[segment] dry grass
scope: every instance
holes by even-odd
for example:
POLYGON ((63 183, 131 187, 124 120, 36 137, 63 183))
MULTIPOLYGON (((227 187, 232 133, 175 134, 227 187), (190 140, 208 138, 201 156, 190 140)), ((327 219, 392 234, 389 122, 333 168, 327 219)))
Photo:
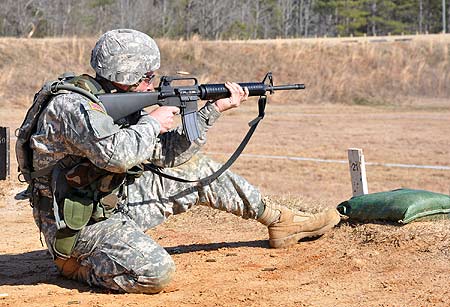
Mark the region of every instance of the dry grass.
MULTIPOLYGON (((450 36, 446 35, 411 37, 411 41, 397 41, 392 38, 387 42, 373 43, 366 39, 355 40, 350 43, 345 39, 330 39, 304 40, 300 39, 260 41, 203 41, 195 39, 188 41, 157 40, 163 54, 161 74, 172 74, 178 70, 189 71, 193 75, 198 77, 201 83, 212 82, 222 82, 226 80, 249 81, 259 81, 270 69, 274 74, 275 84, 304 82, 308 89, 300 93, 282 93, 274 96, 274 102, 341 102, 355 104, 402 104, 416 98, 445 98, 450 96, 449 53, 450 36)), ((29 104, 32 96, 45 80, 53 79, 61 73, 70 70, 77 73, 92 72, 89 66, 90 51, 95 42, 95 38, 88 39, 82 38, 24 39, 0 38, 0 107, 6 103, 23 106, 29 104)))
POLYGON ((448 57, 449 38, 440 36, 424 40, 419 39, 405 42, 368 43, 364 42, 357 44, 337 43, 333 40, 319 40, 315 42, 299 40, 275 40, 261 43, 181 41, 174 45, 172 41, 161 41, 162 50, 170 48, 170 52, 164 53, 167 63, 181 63, 187 67, 179 67, 169 64, 169 71, 174 71, 179 68, 190 71, 204 82, 224 80, 228 78, 236 80, 251 80, 263 75, 268 70, 272 70, 277 83, 286 83, 305 82, 308 90, 300 95, 289 94, 274 98, 278 101, 292 99, 302 102, 341 102, 363 104, 379 104, 392 103, 399 104, 404 97, 447 97, 450 92, 448 71, 450 67, 448 57))

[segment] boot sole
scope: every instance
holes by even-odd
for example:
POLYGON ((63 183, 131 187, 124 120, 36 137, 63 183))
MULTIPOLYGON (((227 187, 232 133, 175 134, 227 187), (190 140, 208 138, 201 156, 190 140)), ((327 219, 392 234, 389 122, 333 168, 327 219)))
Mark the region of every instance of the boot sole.
POLYGON ((291 246, 295 244, 300 240, 304 238, 312 238, 317 237, 322 235, 331 229, 340 222, 340 216, 337 214, 336 218, 334 219, 328 224, 317 230, 308 232, 300 232, 283 238, 277 239, 269 239, 269 243, 270 247, 275 248, 285 248, 291 246))

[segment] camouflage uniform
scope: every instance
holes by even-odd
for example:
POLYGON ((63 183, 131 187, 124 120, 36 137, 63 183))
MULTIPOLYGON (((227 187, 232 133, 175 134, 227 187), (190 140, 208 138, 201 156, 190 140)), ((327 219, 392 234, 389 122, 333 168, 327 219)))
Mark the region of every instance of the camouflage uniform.
MULTIPOLYGON (((145 172, 138 176, 124 175, 144 161, 149 161, 170 175, 193 180, 206 177, 219 168, 218 164, 198 153, 201 147, 206 141, 206 133, 220 115, 212 103, 208 103, 198 112, 199 138, 192 142, 188 141, 181 126, 160 136, 160 123, 143 111, 132 116, 120 124, 114 123, 101 106, 76 93, 59 93, 50 100, 39 118, 35 133, 30 138, 34 172, 40 174, 31 184, 34 217, 44 236, 58 268, 64 276, 106 288, 126 292, 155 293, 161 291, 171 279, 175 270, 174 262, 166 251, 148 236, 144 232, 161 223, 171 215, 186 211, 194 205, 199 204, 229 212, 247 219, 256 219, 269 228, 269 246, 276 248, 287 247, 306 237, 320 236, 339 222, 340 216, 334 208, 315 215, 290 210, 278 204, 263 203, 259 191, 239 176, 227 170, 209 185, 182 183, 170 180, 151 172, 145 172), (53 195, 59 206, 64 203, 64 222, 72 227, 57 229, 52 209, 53 195), (70 233, 70 244, 60 244, 62 236, 70 233), (75 199, 82 193, 81 202, 75 199), (52 174, 45 176, 52 167, 52 174)), ((141 79, 160 67, 159 50, 154 41, 142 32, 122 29, 107 32, 101 37, 92 51, 91 64, 97 74, 96 79, 107 93, 115 89, 111 81, 126 85, 144 84, 141 79)), ((26 117, 20 136, 21 144, 25 144, 38 115, 37 105, 33 104, 31 118, 26 117)), ((19 147, 18 163, 26 172, 29 164, 27 148, 19 147)), ((71 79, 78 87, 83 87, 83 77, 71 79)), ((39 93, 34 102, 41 101, 39 93)))
MULTIPOLYGON (((174 262, 165 250, 143 232, 165 221, 170 215, 184 212, 197 203, 230 212, 244 218, 255 219, 261 202, 260 192, 239 176, 227 171, 208 186, 182 183, 163 178, 151 172, 144 172, 140 177, 126 183, 124 190, 125 197, 121 198, 118 208, 109 219, 88 225, 82 230, 72 255, 83 266, 83 272, 69 277, 95 285, 121 291, 151 293, 160 291, 170 280, 175 268, 174 262)), ((79 162, 81 157, 86 157, 96 166, 114 173, 121 173, 146 160, 164 168, 166 173, 185 178, 194 179, 205 177, 219 168, 218 164, 197 153, 206 140, 206 133, 220 115, 209 102, 198 113, 201 137, 192 143, 187 140, 180 127, 162 135, 158 135, 160 130, 159 123, 147 114, 143 114, 134 125, 121 127, 113 123, 112 119, 99 108, 78 94, 72 93, 59 95, 52 99, 40 118, 37 132, 32 136, 31 141, 35 169, 42 169, 65 157, 70 157, 74 165, 79 162)), ((53 213, 40 210, 35 206, 34 215, 44 234, 49 250, 53 254, 52 246, 55 239, 56 228, 53 213)), ((41 178, 35 186, 39 191, 39 195, 49 197, 51 192, 47 178, 41 178)))

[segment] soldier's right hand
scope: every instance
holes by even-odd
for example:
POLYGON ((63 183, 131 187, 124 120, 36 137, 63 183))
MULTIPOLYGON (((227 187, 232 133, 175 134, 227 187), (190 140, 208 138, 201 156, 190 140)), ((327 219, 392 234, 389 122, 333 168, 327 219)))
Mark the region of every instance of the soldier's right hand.
POLYGON ((170 106, 161 106, 150 112, 149 115, 156 119, 160 124, 161 129, 160 130, 160 134, 164 133, 168 131, 172 128, 174 120, 174 116, 178 114, 179 114, 180 110, 178 107, 170 106))

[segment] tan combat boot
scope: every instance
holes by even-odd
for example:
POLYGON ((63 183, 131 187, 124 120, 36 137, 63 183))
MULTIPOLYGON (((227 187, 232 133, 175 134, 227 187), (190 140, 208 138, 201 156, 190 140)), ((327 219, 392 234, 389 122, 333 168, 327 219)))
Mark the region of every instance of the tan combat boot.
POLYGON ((268 227, 269 235, 269 245, 274 248, 282 248, 287 247, 296 243, 303 238, 320 236, 338 224, 340 220, 340 216, 336 209, 329 209, 316 214, 307 213, 299 211, 295 212, 283 206, 272 204, 266 204, 264 212, 257 220, 268 227))

